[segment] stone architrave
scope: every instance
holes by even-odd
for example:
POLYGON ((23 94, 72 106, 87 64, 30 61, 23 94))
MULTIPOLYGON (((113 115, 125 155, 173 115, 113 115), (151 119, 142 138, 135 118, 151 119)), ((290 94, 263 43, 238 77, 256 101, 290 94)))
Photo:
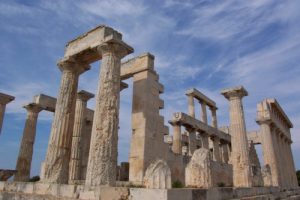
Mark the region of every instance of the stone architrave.
POLYGON ((192 157, 185 170, 185 184, 187 187, 206 188, 210 187, 212 186, 211 163, 212 158, 209 150, 204 148, 200 148, 195 151, 192 157))
POLYGON ((0 93, 0 133, 1 135, 1 131, 4 117, 6 105, 7 104, 15 99, 15 97, 2 93, 0 93))
POLYGON ((121 58, 134 51, 133 49, 124 43, 110 43, 106 42, 98 46, 98 52, 102 55, 101 68, 97 93, 96 98, 96 103, 93 124, 91 138, 90 150, 86 176, 86 180, 85 184, 90 186, 105 185, 114 186, 116 181, 117 156, 118 152, 117 148, 118 144, 119 109, 120 99, 120 74, 121 58))
POLYGON ((38 105, 34 103, 31 103, 24 106, 24 107, 27 111, 27 116, 24 129, 23 131, 23 135, 20 148, 16 166, 16 171, 17 171, 14 177, 14 181, 27 181, 30 179, 31 161, 32 163, 33 149, 35 140, 36 132, 37 121, 38 115, 42 108, 38 105))
POLYGON ((144 181, 144 185, 146 188, 157 189, 170 189, 171 187, 171 171, 169 167, 165 161, 163 160, 156 160, 156 161, 150 164, 147 169, 145 174, 144 181))
POLYGON ((249 154, 248 141, 246 133, 246 129, 245 122, 242 100, 243 97, 248 95, 248 93, 242 86, 234 88, 228 89, 222 91, 221 94, 225 96, 225 98, 229 100, 229 104, 230 106, 229 110, 230 116, 230 128, 229 126, 231 136, 232 152, 231 158, 233 167, 233 181, 235 187, 252 187, 251 172, 249 154))
POLYGON ((56 104, 55 112, 51 130, 49 143, 45 161, 42 165, 41 173, 41 177, 42 181, 46 182, 57 183, 67 183, 69 174, 69 165, 71 149, 71 141, 74 124, 74 120, 76 100, 76 96, 78 85, 79 75, 84 72, 90 69, 89 65, 71 60, 63 59, 57 64, 62 72, 61 84, 56 104))
POLYGON ((83 149, 82 148, 84 138, 85 124, 87 109, 87 101, 95 96, 92 94, 86 91, 82 90, 77 93, 77 95, 74 125, 72 141, 71 155, 70 164, 69 179, 69 183, 77 183, 75 182, 82 179, 81 174, 81 161, 83 149))

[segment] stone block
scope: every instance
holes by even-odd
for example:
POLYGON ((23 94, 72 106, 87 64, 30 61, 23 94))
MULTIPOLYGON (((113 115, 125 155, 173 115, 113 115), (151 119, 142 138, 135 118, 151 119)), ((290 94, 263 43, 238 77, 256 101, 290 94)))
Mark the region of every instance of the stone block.
POLYGON ((165 161, 161 160, 157 160, 149 165, 146 171, 144 179, 144 185, 146 188, 157 189, 166 189, 171 188, 171 172, 169 167, 165 161))
MULTIPOLYGON (((168 196, 168 190, 160 189, 153 189, 135 188, 130 188, 130 195, 129 200, 167 200, 168 196)), ((173 199, 176 200, 178 199, 173 199)))

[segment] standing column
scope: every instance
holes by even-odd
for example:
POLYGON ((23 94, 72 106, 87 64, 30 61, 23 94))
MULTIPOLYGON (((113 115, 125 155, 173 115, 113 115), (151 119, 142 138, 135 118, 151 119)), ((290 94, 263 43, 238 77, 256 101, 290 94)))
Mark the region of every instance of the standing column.
POLYGON ((194 101, 194 97, 190 95, 188 97, 188 112, 189 116, 196 118, 195 117, 195 112, 194 101))
POLYGON ((257 124, 258 122, 260 126, 261 137, 262 141, 263 157, 264 161, 264 165, 269 165, 270 167, 271 172, 272 176, 272 186, 279 186, 280 182, 279 168, 278 164, 279 164, 276 154, 276 149, 275 151, 276 146, 274 144, 274 139, 271 130, 271 121, 269 120, 257 120, 257 124))
POLYGON ((222 161, 221 160, 220 155, 220 149, 219 145, 220 143, 220 139, 217 137, 211 137, 211 139, 213 143, 213 159, 218 162, 222 161))
POLYGON ((230 110, 229 108, 230 116, 230 129, 232 149, 232 153, 233 175, 233 181, 235 187, 252 187, 251 173, 251 169, 249 155, 248 142, 246 133, 246 129, 242 102, 242 98, 248 95, 247 91, 241 86, 234 88, 221 91, 223 96, 229 100, 230 110))
POLYGON ((15 97, 2 93, 0 93, 0 133, 1 135, 1 131, 4 117, 6 105, 7 104, 15 99, 15 97))
POLYGON ((283 150, 285 157, 286 155, 287 166, 286 164, 287 169, 286 169, 288 177, 287 178, 289 188, 292 188, 293 186, 292 168, 292 163, 289 156, 288 149, 287 139, 285 135, 284 134, 283 144, 284 152, 283 150))
POLYGON ((30 104, 24 106, 24 107, 27 111, 27 116, 24 129, 23 131, 23 135, 20 148, 16 167, 17 173, 15 174, 14 181, 28 181, 30 177, 31 164, 32 160, 34 141, 35 143, 36 129, 38 115, 42 108, 38 105, 34 103, 30 103, 30 104))
POLYGON ((217 108, 213 107, 210 107, 211 112, 212 116, 212 125, 214 128, 218 128, 217 120, 217 116, 216 112, 217 108))
POLYGON ((133 50, 124 44, 112 43, 104 43, 98 47, 98 52, 102 54, 101 68, 96 98, 96 103, 93 123, 89 158, 88 162, 86 178, 86 185, 92 186, 103 185, 115 186, 116 178, 118 137, 119 115, 120 91, 120 72, 121 58, 133 50))
POLYGON ((76 105, 75 112, 75 116, 73 134, 72 140, 71 157, 70 164, 69 169, 70 167, 69 174, 70 172, 69 179, 69 184, 73 184, 77 182, 82 179, 81 174, 81 161, 82 159, 81 152, 83 152, 82 146, 85 128, 86 118, 87 102, 89 99, 94 97, 94 95, 86 91, 82 90, 81 91, 77 93, 76 105))
POLYGON ((209 150, 209 139, 208 134, 207 134, 203 132, 201 133, 199 134, 201 134, 202 148, 204 148, 209 150))
POLYGON ((189 138, 188 136, 189 140, 189 155, 192 156, 194 152, 197 148, 196 139, 196 130, 192 128, 187 128, 188 134, 189 132, 189 138))
POLYGON ((206 124, 207 124, 207 116, 206 103, 204 101, 200 101, 201 107, 201 121, 206 124))
POLYGON ((176 154, 182 154, 182 149, 181 132, 181 128, 180 124, 176 123, 177 124, 172 124, 173 126, 173 136, 172 151, 176 154))
POLYGON ((295 164, 294 163, 292 151, 291 147, 291 143, 293 142, 289 141, 288 141, 287 145, 287 149, 288 155, 290 159, 291 172, 292 178, 292 186, 296 188, 298 187, 298 182, 296 174, 295 164))
POLYGON ((228 144, 226 142, 222 141, 221 143, 222 157, 222 162, 228 164, 229 158, 229 153, 228 144))
POLYGON ((73 61, 67 60, 63 60, 58 63, 59 67, 62 72, 61 84, 56 104, 55 112, 51 130, 49 143, 45 161, 42 166, 41 175, 42 180, 46 182, 59 183, 67 183, 69 174, 69 166, 71 145, 71 141, 74 123, 75 106, 76 100, 76 95, 78 84, 79 75, 90 68, 89 65, 77 63, 73 61))

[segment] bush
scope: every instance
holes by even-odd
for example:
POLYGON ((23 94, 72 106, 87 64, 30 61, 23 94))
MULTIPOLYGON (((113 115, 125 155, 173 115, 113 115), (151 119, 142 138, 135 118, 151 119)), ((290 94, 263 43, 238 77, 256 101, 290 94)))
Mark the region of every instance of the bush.
POLYGON ((172 188, 183 188, 183 184, 178 180, 174 181, 172 184, 172 188))
POLYGON ((30 178, 29 181, 30 182, 36 182, 40 180, 40 177, 38 176, 34 176, 30 178))

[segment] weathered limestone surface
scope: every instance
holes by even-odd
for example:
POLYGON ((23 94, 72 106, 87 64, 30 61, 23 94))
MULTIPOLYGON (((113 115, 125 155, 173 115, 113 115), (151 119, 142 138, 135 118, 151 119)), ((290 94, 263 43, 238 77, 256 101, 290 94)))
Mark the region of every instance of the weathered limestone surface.
POLYGON ((5 112, 6 104, 7 104, 15 99, 15 97, 2 93, 0 93, 0 135, 1 133, 1 132, 3 121, 4 116, 5 112))
POLYGON ((272 176, 270 167, 267 163, 267 165, 264 165, 262 168, 262 174, 264 186, 267 187, 272 186, 272 176))
POLYGON ((173 140, 172 151, 176 154, 181 154, 182 152, 182 147, 181 136, 182 138, 181 131, 181 125, 180 127, 179 123, 175 123, 173 126, 173 140))
POLYGON ((16 167, 17 173, 15 174, 14 181, 28 181, 30 177, 31 163, 32 162, 33 150, 35 140, 36 132, 37 120, 39 112, 43 109, 38 105, 34 103, 31 103, 24 106, 24 107, 27 111, 27 116, 24 129, 22 138, 18 157, 16 167))
POLYGON ((149 165, 146 171, 144 179, 144 185, 146 188, 157 189, 167 189, 171 188, 171 172, 169 167, 165 161, 161 160, 157 160, 149 165))
POLYGON ((253 142, 250 142, 249 147, 249 154, 251 166, 252 178, 252 186, 255 187, 260 187, 264 185, 263 178, 261 172, 261 167, 258 156, 256 152, 256 150, 253 142))
POLYGON ((232 149, 232 153, 231 157, 233 168, 233 174, 234 186, 239 187, 251 187, 252 185, 250 164, 248 144, 248 140, 247 139, 245 121, 242 100, 243 97, 248 95, 247 91, 242 87, 233 88, 224 90, 220 93, 226 97, 229 101, 230 109, 229 107, 230 119, 230 130, 232 149))
POLYGON ((61 183, 68 183, 69 167, 70 156, 71 146, 71 139, 73 130, 74 118, 75 111, 76 95, 78 84, 79 75, 90 68, 90 66, 86 64, 77 62, 70 60, 61 60, 58 64, 60 69, 62 73, 61 83, 56 105, 54 119, 52 125, 49 144, 47 153, 46 158, 42 166, 41 175, 41 179, 46 182, 61 183))
POLYGON ((206 188, 211 187, 213 186, 212 181, 212 176, 210 168, 211 168, 210 163, 211 165, 211 156, 209 150, 204 148, 199 148, 201 149, 196 150, 193 155, 191 159, 185 170, 185 184, 187 187, 191 187, 202 188, 202 187, 206 188))
POLYGON ((83 148, 83 142, 85 135, 84 135, 86 119, 87 103, 89 99, 94 97, 94 95, 86 91, 82 90, 77 93, 75 116, 74 125, 72 141, 71 156, 70 162, 69 179, 69 183, 73 183, 77 181, 82 179, 81 174, 81 165, 83 148))
POLYGON ((121 58, 133 51, 133 49, 125 44, 115 43, 105 43, 100 45, 98 49, 102 55, 102 61, 97 94, 96 97, 96 104, 91 139, 91 143, 86 178, 86 185, 107 185, 114 186, 116 179, 117 157, 118 134, 120 93, 120 72, 121 58))

